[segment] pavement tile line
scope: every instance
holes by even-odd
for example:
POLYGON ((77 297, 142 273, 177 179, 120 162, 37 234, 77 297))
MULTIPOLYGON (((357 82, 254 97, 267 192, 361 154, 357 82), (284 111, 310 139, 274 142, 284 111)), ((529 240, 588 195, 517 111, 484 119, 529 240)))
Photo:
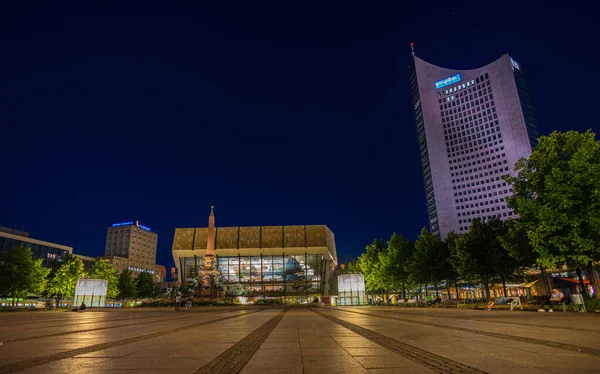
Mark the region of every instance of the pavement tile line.
MULTIPOLYGON (((71 322, 72 320, 67 321, 65 318, 59 319, 45 320, 38 322, 33 321, 20 324, 11 324, 11 326, 19 326, 21 325, 30 326, 33 324, 40 324, 47 325, 56 322, 71 322)), ((97 318, 99 319, 87 320, 83 320, 78 322, 72 323, 67 323, 61 324, 61 327, 83 325, 88 324, 101 323, 107 320, 104 318, 97 318)), ((161 315, 156 315, 154 316, 132 316, 125 318, 119 318, 111 319, 111 321, 117 321, 134 320, 152 318, 157 318, 161 315)), ((47 326, 35 326, 31 327, 19 328, 8 330, 2 330, 8 332, 20 331, 33 330, 37 330, 45 328, 52 328, 47 326)), ((78 313, 66 312, 65 313, 77 314, 78 313)), ((163 316, 167 313, 162 313, 163 316)), ((6 321, 0 321, 1 323, 6 321)))
POLYGON ((352 313, 377 317, 385 319, 395 320, 408 323, 428 326, 463 332, 486 336, 496 338, 521 342, 546 346, 554 348, 588 354, 594 356, 600 357, 600 350, 586 347, 569 344, 524 337, 513 335, 476 330, 463 327, 448 326, 443 324, 421 321, 417 321, 398 317, 384 316, 376 314, 350 310, 336 309, 336 310, 348 313, 352 313))
POLYGON ((563 330, 577 331, 581 332, 590 333, 600 334, 600 330, 588 329, 574 327, 568 326, 544 325, 536 324, 530 324, 522 322, 503 321, 491 320, 484 318, 471 317, 447 316, 429 314, 421 313, 414 313, 405 311, 387 310, 375 310, 379 312, 400 314, 416 316, 439 318, 455 319, 460 320, 470 320, 488 323, 494 323, 503 324, 545 328, 563 330))
POLYGON ((439 373, 477 373, 481 374, 486 372, 444 357, 397 340, 378 333, 360 326, 316 310, 310 309, 315 313, 377 344, 412 361, 417 363, 439 373))
MULTIPOLYGON (((88 332, 118 328, 126 327, 143 324, 152 323, 157 323, 169 321, 178 321, 193 318, 197 316, 191 315, 187 315, 175 318, 174 319, 172 314, 167 314, 161 317, 154 317, 161 319, 147 320, 142 322, 138 322, 113 326, 94 328, 56 333, 19 338, 8 339, 3 341, 3 344, 20 342, 30 340, 36 340, 45 338, 50 337, 63 336, 73 334, 88 332)), ((204 310, 206 311, 193 312, 199 314, 207 313, 213 310, 204 310)), ((109 321, 113 322, 114 320, 109 321)))
POLYGON ((192 373, 197 374, 221 373, 225 374, 234 373, 239 373, 281 321, 289 309, 286 308, 271 319, 253 331, 237 343, 203 366, 192 373))
POLYGON ((102 350, 121 346, 163 336, 185 330, 222 321, 244 316, 262 311, 261 309, 240 314, 215 319, 170 329, 140 335, 125 339, 109 342, 97 344, 89 346, 29 359, 13 363, 0 366, 0 374, 11 373, 32 368, 41 365, 73 357, 79 355, 102 350))

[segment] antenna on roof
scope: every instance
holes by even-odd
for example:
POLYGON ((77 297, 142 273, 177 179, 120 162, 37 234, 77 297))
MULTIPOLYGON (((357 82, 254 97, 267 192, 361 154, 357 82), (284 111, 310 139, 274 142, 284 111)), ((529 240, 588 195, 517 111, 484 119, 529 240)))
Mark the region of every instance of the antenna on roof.
POLYGON ((415 42, 411 42, 410 45, 413 57, 414 55, 415 57, 414 43, 415 42))

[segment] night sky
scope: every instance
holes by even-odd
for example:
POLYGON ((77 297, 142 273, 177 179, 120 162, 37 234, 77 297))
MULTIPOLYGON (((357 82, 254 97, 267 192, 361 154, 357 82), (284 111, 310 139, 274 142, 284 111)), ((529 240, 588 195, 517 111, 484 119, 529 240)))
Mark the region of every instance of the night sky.
POLYGON ((172 267, 171 247, 175 227, 206 227, 210 205, 215 205, 217 226, 325 224, 335 233, 339 259, 347 261, 360 254, 374 238, 387 238, 395 231, 413 239, 428 222, 407 75, 411 40, 418 56, 437 65, 461 70, 483 66, 508 51, 527 73, 541 131, 598 129, 597 112, 599 30, 592 12, 534 6, 524 2, 478 2, 472 8, 427 2, 421 7, 361 6, 346 2, 320 2, 316 5, 244 2, 254 6, 111 9, 87 9, 13 8, 4 3, 0 11, 0 225, 27 229, 33 238, 73 246, 77 254, 102 256, 107 228, 111 223, 136 220, 159 233, 158 263, 172 267))

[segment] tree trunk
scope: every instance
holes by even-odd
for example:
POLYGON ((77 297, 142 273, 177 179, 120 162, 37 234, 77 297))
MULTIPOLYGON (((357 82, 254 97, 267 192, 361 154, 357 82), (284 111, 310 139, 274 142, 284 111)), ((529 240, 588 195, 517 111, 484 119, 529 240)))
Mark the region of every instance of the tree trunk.
POLYGON ((457 279, 455 279, 454 282, 456 294, 456 299, 459 299, 460 297, 459 290, 457 284, 457 279))
POLYGON ((544 267, 540 267, 541 273, 541 279, 543 283, 545 291, 547 295, 551 295, 551 292, 546 275, 545 269, 544 267))
POLYGON ((436 298, 439 297, 438 285, 436 281, 435 286, 436 298))
POLYGON ((600 299, 600 287, 598 283, 598 278, 594 268, 592 262, 589 262, 587 269, 591 284, 594 291, 594 295, 593 295, 595 299, 600 299))
POLYGON ((405 285, 406 284, 402 283, 402 290, 403 300, 407 299, 406 298, 405 285))
POLYGON ((489 303, 491 297, 489 285, 489 279, 486 275, 484 278, 484 284, 486 295, 487 300, 489 303))
POLYGON ((446 285, 447 295, 447 299, 450 300, 451 298, 450 284, 449 283, 447 279, 446 281, 446 285))
POLYGON ((508 297, 506 286, 505 276, 503 275, 501 276, 502 286, 503 284, 504 297, 508 297))
POLYGON ((585 298, 589 295, 587 295, 587 291, 584 283, 582 275, 581 270, 578 266, 576 269, 576 272, 579 280, 579 284, 581 289, 581 292, 584 298, 585 298))

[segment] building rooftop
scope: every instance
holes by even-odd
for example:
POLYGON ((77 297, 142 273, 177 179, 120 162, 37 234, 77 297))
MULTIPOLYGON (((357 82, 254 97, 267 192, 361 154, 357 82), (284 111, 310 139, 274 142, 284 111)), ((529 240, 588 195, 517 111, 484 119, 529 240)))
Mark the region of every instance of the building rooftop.
POLYGON ((11 234, 19 236, 28 237, 29 237, 29 232, 24 231, 6 227, 2 226, 0 226, 0 232, 10 233, 11 234))
MULTIPOLYGON (((258 251, 263 253, 286 250, 297 252, 301 249, 304 253, 306 249, 328 249, 332 260, 337 263, 334 235, 326 225, 298 225, 296 226, 253 226, 231 227, 216 227, 215 244, 215 253, 228 256, 240 252, 258 251)), ((202 256, 207 249, 208 235, 208 228, 176 228, 172 248, 173 254, 178 253, 182 256, 192 255, 192 252, 183 254, 184 251, 193 251, 195 255, 202 256)))
POLYGON ((66 250, 70 253, 73 253, 73 248, 68 246, 53 243, 39 240, 30 238, 31 237, 16 235, 11 233, 0 231, 0 237, 3 237, 18 240, 29 243, 34 244, 66 250))
POLYGON ((92 257, 78 254, 72 254, 75 256, 83 260, 88 261, 94 261, 94 263, 97 259, 96 257, 92 257))

